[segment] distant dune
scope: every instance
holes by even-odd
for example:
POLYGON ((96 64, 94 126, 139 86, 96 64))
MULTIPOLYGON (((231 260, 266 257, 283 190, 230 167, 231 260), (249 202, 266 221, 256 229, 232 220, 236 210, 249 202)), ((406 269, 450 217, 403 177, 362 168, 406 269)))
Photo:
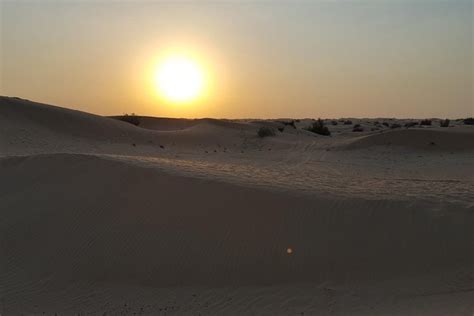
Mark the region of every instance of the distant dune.
POLYGON ((357 149, 375 146, 401 146, 416 150, 429 150, 452 151, 458 152, 461 151, 474 151, 474 145, 472 127, 468 126, 460 126, 456 128, 419 129, 398 129, 379 134, 375 134, 360 138, 350 143, 346 148, 357 149))
POLYGON ((453 120, 450 127, 443 128, 436 122, 431 126, 392 129, 373 120, 353 120, 352 124, 325 122, 332 136, 320 136, 304 129, 314 121, 310 119, 294 121, 294 127, 285 120, 254 121, 201 119, 197 120, 141 117, 137 126, 120 120, 13 98, 0 97, 0 314, 5 315, 200 315, 471 315, 474 301, 472 235, 474 227, 474 128, 453 120), (275 129, 275 137, 257 137, 257 130, 263 126, 275 129), (361 125, 363 132, 353 132, 355 123, 361 125))

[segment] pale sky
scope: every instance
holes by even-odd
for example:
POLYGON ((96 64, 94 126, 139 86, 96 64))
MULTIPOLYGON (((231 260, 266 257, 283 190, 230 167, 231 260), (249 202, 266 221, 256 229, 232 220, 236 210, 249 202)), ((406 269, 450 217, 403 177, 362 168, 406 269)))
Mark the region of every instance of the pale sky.
POLYGON ((255 1, 0 1, 1 16, 0 67, 0 94, 19 97, 105 115, 136 113, 142 115, 178 117, 256 118, 299 117, 465 117, 474 115, 473 58, 473 4, 472 0, 420 1, 399 0, 255 1), (159 99, 152 79, 155 65, 167 52, 184 52, 196 57, 209 79, 206 94, 194 102, 176 105, 159 99))

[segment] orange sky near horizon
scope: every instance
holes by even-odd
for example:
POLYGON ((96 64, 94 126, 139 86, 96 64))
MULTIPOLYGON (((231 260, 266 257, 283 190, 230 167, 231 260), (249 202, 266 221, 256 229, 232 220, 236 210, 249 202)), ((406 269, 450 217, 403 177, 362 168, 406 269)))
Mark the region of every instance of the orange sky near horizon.
POLYGON ((173 117, 260 118, 297 117, 460 117, 473 116, 473 5, 471 1, 392 1, 236 2, 152 2, 146 1, 108 2, 56 1, 41 2, 1 1, 1 72, 0 91, 2 95, 14 96, 104 115, 131 113, 142 115, 173 117), (156 67, 170 53, 182 53, 192 56, 204 71, 207 80, 205 93, 192 102, 177 104, 160 97, 156 90, 156 67))

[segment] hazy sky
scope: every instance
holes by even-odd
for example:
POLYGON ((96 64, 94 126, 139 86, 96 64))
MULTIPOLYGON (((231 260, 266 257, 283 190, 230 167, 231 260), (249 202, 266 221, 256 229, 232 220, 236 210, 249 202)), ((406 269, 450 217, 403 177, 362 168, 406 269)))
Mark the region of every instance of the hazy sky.
POLYGON ((0 1, 1 17, 1 72, 0 94, 25 98, 106 115, 129 113, 158 116, 253 118, 296 117, 473 117, 474 108, 473 99, 473 1, 437 0, 415 1, 389 0, 357 1, 330 0, 324 1, 196 1, 192 2, 170 1, 0 1), (185 105, 169 105, 158 98, 152 82, 153 67, 164 53, 175 50, 184 51, 196 57, 209 74, 210 84, 207 95, 196 102, 185 105))

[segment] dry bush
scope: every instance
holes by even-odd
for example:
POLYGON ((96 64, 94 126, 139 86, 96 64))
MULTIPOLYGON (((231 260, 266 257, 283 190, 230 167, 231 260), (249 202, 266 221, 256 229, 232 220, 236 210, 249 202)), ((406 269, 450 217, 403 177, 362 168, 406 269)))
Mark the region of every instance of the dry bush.
POLYGON ((126 114, 122 116, 117 117, 117 119, 134 125, 137 126, 140 124, 140 121, 138 117, 133 113, 131 114, 126 114))
POLYGON ((404 125, 407 129, 408 128, 413 127, 419 124, 417 123, 419 122, 409 122, 404 125))
POLYGON ((331 134, 329 130, 325 125, 324 127, 324 123, 321 119, 317 119, 319 120, 313 122, 310 126, 306 128, 308 131, 321 135, 326 136, 330 136, 331 134))
POLYGON ((474 125, 474 118, 465 118, 467 119, 463 119, 464 124, 467 125, 474 125))
POLYGON ((449 119, 444 119, 446 120, 441 120, 440 123, 440 127, 449 127, 450 121, 449 119))
POLYGON ((257 132, 258 136, 262 138, 270 136, 275 136, 275 131, 271 128, 263 126, 264 127, 260 127, 257 132))
POLYGON ((295 130, 296 128, 295 121, 293 120, 291 121, 283 121, 279 122, 281 123, 285 126, 290 126, 294 128, 295 130))
POLYGON ((420 125, 429 126, 431 126, 432 122, 430 119, 425 119, 420 121, 420 125))

